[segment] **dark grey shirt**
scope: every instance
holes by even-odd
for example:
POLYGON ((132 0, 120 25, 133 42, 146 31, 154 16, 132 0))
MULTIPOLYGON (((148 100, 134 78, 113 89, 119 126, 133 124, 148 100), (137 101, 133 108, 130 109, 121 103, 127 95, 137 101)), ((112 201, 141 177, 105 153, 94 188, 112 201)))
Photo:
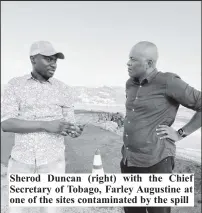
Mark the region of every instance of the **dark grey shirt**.
POLYGON ((166 157, 171 156, 175 156, 176 150, 176 146, 174 142, 169 139, 164 139, 160 140, 160 138, 156 133, 156 128, 160 125, 166 125, 170 126, 173 124, 180 104, 195 111, 201 111, 201 92, 190 86, 182 80, 176 74, 159 72, 155 69, 147 78, 143 80, 141 84, 135 79, 130 78, 126 83, 126 117, 124 123, 124 132, 123 137, 124 145, 122 148, 122 153, 124 162, 127 162, 128 166, 147 167, 151 166, 159 162, 166 157))

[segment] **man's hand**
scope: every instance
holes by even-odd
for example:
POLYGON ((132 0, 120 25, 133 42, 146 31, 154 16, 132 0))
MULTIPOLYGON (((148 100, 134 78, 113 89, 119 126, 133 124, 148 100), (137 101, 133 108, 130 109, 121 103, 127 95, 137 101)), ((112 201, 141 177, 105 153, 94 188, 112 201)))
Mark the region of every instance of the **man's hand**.
POLYGON ((159 126, 156 130, 158 136, 160 136, 160 139, 169 139, 173 141, 174 142, 176 142, 182 139, 182 138, 174 128, 173 130, 173 128, 166 125, 159 125, 159 126))
POLYGON ((69 131, 74 131, 75 129, 74 124, 68 122, 63 119, 58 119, 60 120, 55 120, 46 122, 45 126, 45 130, 50 133, 54 133, 61 134, 64 136, 65 136, 69 135, 66 133, 69 131))
POLYGON ((85 126, 86 125, 74 125, 75 130, 69 130, 67 131, 68 135, 74 138, 79 137, 82 133, 85 126))

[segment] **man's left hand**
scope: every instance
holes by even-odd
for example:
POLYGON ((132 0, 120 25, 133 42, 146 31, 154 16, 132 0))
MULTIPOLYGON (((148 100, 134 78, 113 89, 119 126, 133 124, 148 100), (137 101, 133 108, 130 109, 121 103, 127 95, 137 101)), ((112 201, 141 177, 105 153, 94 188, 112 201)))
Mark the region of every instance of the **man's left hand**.
POLYGON ((160 136, 160 139, 169 139, 173 141, 174 142, 176 142, 182 139, 182 138, 174 128, 173 130, 173 128, 166 125, 159 125, 159 126, 156 130, 158 136, 160 136))

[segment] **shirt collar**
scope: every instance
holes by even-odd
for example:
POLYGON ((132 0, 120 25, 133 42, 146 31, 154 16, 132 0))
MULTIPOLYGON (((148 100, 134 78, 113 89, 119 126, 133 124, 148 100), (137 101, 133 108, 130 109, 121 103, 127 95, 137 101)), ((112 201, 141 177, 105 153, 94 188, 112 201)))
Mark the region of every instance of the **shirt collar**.
POLYGON ((46 82, 42 82, 37 79, 33 76, 33 75, 31 71, 30 74, 28 76, 27 80, 34 80, 41 83, 46 83, 47 82, 51 84, 52 84, 51 80, 49 78, 46 82))
MULTIPOLYGON (((154 78, 158 72, 159 71, 155 68, 153 71, 142 80, 141 84, 150 83, 154 78)), ((140 84, 139 79, 137 78, 135 78, 133 79, 134 83, 139 84, 140 84)))

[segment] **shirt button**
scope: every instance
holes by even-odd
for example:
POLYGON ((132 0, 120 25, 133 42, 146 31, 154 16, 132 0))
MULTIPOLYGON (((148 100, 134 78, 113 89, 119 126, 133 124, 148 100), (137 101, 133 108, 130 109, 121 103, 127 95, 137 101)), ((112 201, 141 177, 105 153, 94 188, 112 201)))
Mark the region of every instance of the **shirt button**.
POLYGON ((126 147, 127 150, 130 148, 126 147))
POLYGON ((125 136, 128 137, 127 133, 125 136))
POLYGON ((127 122, 130 123, 130 121, 127 122))
POLYGON ((131 110, 134 111, 134 109, 131 110))

